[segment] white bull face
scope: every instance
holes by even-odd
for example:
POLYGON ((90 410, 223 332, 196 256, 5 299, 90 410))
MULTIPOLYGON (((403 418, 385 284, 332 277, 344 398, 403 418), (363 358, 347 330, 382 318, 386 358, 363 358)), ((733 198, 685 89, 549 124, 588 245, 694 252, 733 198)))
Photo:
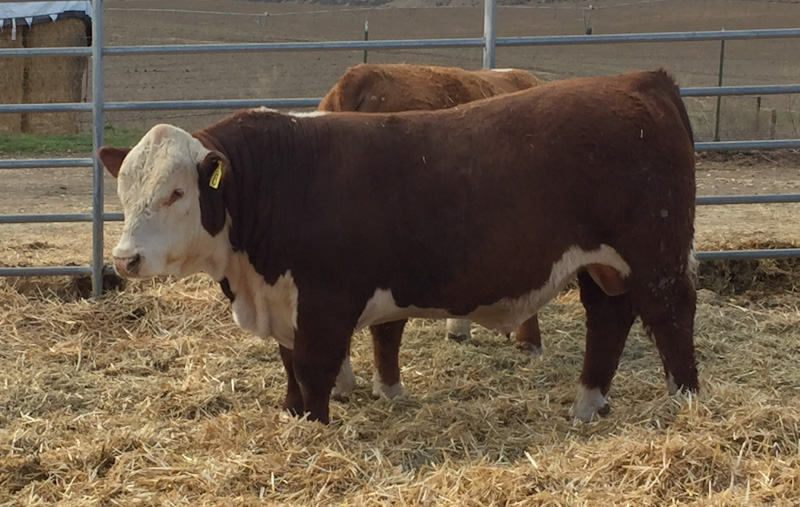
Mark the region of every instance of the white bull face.
POLYGON ((223 245, 219 234, 212 235, 203 227, 200 200, 200 182, 207 173, 211 179, 211 191, 218 191, 223 168, 227 162, 222 154, 206 149, 198 140, 179 128, 164 124, 153 127, 133 149, 103 147, 98 154, 104 165, 118 180, 117 192, 123 207, 125 217, 122 236, 113 251, 115 268, 121 276, 142 278, 163 275, 183 277, 203 270, 216 278, 221 278, 223 245), (209 171, 210 164, 216 169, 209 171))

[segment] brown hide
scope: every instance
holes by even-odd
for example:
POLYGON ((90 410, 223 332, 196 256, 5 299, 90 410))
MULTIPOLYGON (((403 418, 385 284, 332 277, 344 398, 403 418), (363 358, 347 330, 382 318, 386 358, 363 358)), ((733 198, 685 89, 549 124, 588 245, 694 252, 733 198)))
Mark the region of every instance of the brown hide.
MULTIPOLYGON (((295 348, 283 355, 290 366, 290 409, 310 411, 312 418, 328 421, 327 399, 356 321, 376 289, 389 289, 399 307, 442 308, 457 316, 505 298, 518 298, 544 285, 555 262, 572 246, 591 251, 605 244, 615 249, 631 268, 626 294, 612 298, 598 291, 588 276, 580 280, 588 317, 587 355, 581 382, 606 393, 633 317, 638 314, 654 338, 673 382, 694 390, 698 385, 691 338, 695 291, 686 272, 692 244, 695 200, 693 140, 688 119, 676 85, 664 71, 657 71, 553 82, 520 93, 442 111, 375 114, 338 113, 317 117, 298 117, 263 111, 241 111, 195 134, 208 147, 221 151, 231 163, 222 184, 224 210, 231 216, 230 240, 235 250, 244 251, 268 284, 290 269, 299 292, 295 348)), ((218 223, 221 217, 203 217, 203 223, 218 223)))
POLYGON ((333 111, 390 112, 414 110, 433 110, 450 108, 460 104, 533 87, 543 82, 525 70, 513 69, 506 71, 480 70, 470 71, 455 67, 444 67, 403 64, 360 64, 347 69, 318 105, 318 110, 333 111))
MULTIPOLYGON (((491 70, 485 69, 470 71, 455 67, 447 67, 401 64, 361 64, 348 68, 320 103, 317 109, 332 111, 393 112, 412 110, 433 110, 447 108, 476 100, 518 91, 540 85, 542 81, 526 71, 518 69, 491 70)), ((396 363, 386 360, 394 353, 383 349, 384 345, 399 343, 392 335, 384 338, 383 333, 386 328, 394 332, 396 327, 384 326, 371 329, 374 343, 377 373, 386 385, 393 385, 385 381, 389 375, 384 375, 384 367, 391 372, 399 367, 396 363)), ((537 355, 542 349, 541 333, 536 315, 516 329, 515 337, 519 347, 523 350, 537 355)), ((448 333, 448 338, 460 341, 469 336, 448 333)))

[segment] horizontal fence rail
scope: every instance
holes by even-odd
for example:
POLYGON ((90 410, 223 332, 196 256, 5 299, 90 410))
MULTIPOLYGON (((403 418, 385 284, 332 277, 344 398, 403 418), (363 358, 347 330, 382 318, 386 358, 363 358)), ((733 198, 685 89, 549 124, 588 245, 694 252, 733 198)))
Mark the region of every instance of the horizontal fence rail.
POLYGON ((724 141, 696 142, 694 146, 696 151, 728 151, 749 150, 772 149, 791 149, 800 148, 800 139, 780 139, 778 140, 764 140, 742 141, 724 141))
POLYGON ((765 249, 743 250, 729 250, 707 251, 697 252, 697 256, 700 261, 725 260, 746 260, 769 259, 787 259, 800 257, 800 249, 796 248, 783 248, 781 249, 765 249))
POLYGON ((594 44, 633 43, 666 42, 687 42, 731 40, 794 38, 800 37, 800 29, 757 29, 755 30, 734 30, 679 32, 636 33, 622 34, 602 34, 566 36, 532 36, 510 37, 497 37, 496 46, 572 45, 594 44))
POLYGON ((91 167, 93 164, 93 158, 43 158, 39 159, 18 159, 0 160, 0 169, 45 168, 62 168, 85 167, 91 167))
MULTIPOLYGON (((216 100, 145 101, 107 102, 103 105, 103 111, 135 111, 167 109, 172 110, 238 109, 243 108, 262 107, 283 108, 306 107, 312 108, 317 106, 321 98, 311 98, 242 99, 216 100)), ((800 84, 781 85, 729 86, 695 87, 681 88, 681 95, 685 97, 767 95, 800 93, 800 84)), ((73 111, 84 112, 92 110, 92 103, 38 103, 36 104, 0 104, 0 113, 63 112, 69 112, 73 111)))
MULTIPOLYGON (((94 0, 93 5, 93 47, 0 48, 0 57, 43 56, 92 56, 92 103, 22 104, 0 104, 0 113, 92 112, 94 154, 103 141, 103 112, 108 111, 235 109, 257 107, 284 108, 314 108, 321 98, 300 98, 105 102, 103 98, 103 79, 102 58, 106 56, 169 54, 193 54, 243 52, 342 51, 454 48, 483 48, 485 62, 493 63, 495 47, 713 41, 794 38, 800 38, 800 29, 773 29, 551 36, 495 37, 493 12, 496 0, 486 0, 485 11, 484 37, 397 40, 199 44, 125 46, 103 46, 103 0, 94 0)), ((102 172, 96 155, 91 158, 53 158, 0 160, 0 169, 93 167, 93 213, 22 215, 0 215, 0 224, 87 222, 93 223, 92 266, 33 267, 0 267, 0 276, 40 276, 93 274, 93 294, 98 297, 102 288, 102 223, 109 221, 121 221, 122 213, 103 213, 102 208, 102 172)), ((681 88, 683 97, 766 95, 800 93, 800 84, 774 85, 693 87, 681 88)), ((710 151, 800 148, 800 139, 695 142, 696 151, 710 151)), ((697 198, 697 205, 715 205, 800 202, 800 194, 702 196, 697 198)), ((800 257, 800 249, 789 249, 698 252, 700 260, 724 259, 787 258, 800 257)))
MULTIPOLYGON (((348 41, 248 43, 156 45, 132 46, 105 46, 102 50, 103 56, 120 55, 137 55, 199 53, 312 51, 385 50, 452 48, 484 48, 485 38, 475 38, 443 38, 439 39, 348 41)), ((497 37, 494 44, 499 47, 531 46, 666 42, 683 42, 792 38, 800 38, 800 29, 760 29, 752 30, 673 32, 552 36, 497 37)), ((52 56, 56 55, 91 56, 91 48, 17 48, 11 49, 0 49, 0 56, 45 55, 52 56)))
POLYGON ((681 96, 686 97, 715 96, 738 96, 761 95, 788 94, 800 93, 800 84, 790 84, 788 85, 759 85, 737 86, 686 87, 680 88, 681 96))
MULTIPOLYGON (((94 218, 93 213, 71 213, 69 214, 28 214, 6 215, 0 215, 0 224, 15 224, 38 223, 69 223, 92 222, 94 218)), ((104 222, 114 222, 123 220, 123 213, 104 213, 102 216, 104 222)))
POLYGON ((696 205, 721 205, 744 204, 765 204, 788 203, 795 203, 800 202, 800 194, 765 194, 761 195, 732 195, 710 196, 702 196, 696 198, 696 205))
POLYGON ((15 276, 21 277, 34 276, 73 276, 93 274, 93 266, 42 266, 40 267, 0 267, 0 276, 4 277, 15 276))

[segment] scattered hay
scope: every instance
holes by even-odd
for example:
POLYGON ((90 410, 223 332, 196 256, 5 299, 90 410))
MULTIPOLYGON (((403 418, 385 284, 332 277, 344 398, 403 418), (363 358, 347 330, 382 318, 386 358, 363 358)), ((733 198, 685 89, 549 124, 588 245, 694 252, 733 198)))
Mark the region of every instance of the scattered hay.
MULTIPOLYGON (((722 260, 700 262, 699 269, 700 287, 711 290, 716 293, 725 295, 751 293, 757 294, 766 293, 797 292, 800 285, 800 259, 796 258, 784 259, 722 260)), ((719 244, 716 248, 723 250, 732 249, 771 249, 798 248, 793 244, 776 242, 772 241, 753 241, 744 243, 738 242, 734 245, 730 243, 719 244)))
POLYGON ((360 332, 354 339, 354 364, 359 386, 347 402, 332 402, 332 424, 327 427, 293 418, 278 410, 286 384, 276 345, 243 332, 232 321, 227 300, 206 276, 179 282, 166 280, 138 283, 95 302, 78 299, 65 303, 58 293, 26 292, 0 279, 0 485, 0 504, 166 504, 248 505, 263 502, 279 505, 663 505, 672 504, 731 505, 796 504, 800 499, 800 401, 796 394, 800 346, 795 338, 800 321, 797 295, 755 301, 719 296, 714 304, 699 304, 696 337, 703 392, 696 396, 668 397, 656 352, 637 324, 630 338, 611 392, 611 416, 586 424, 574 424, 567 417, 583 355, 583 312, 575 290, 566 292, 541 311, 546 353, 536 360, 521 356, 506 337, 479 328, 465 345, 444 341, 442 321, 413 320, 409 326, 401 354, 406 395, 396 400, 373 400, 370 395, 371 354, 368 336, 360 332))

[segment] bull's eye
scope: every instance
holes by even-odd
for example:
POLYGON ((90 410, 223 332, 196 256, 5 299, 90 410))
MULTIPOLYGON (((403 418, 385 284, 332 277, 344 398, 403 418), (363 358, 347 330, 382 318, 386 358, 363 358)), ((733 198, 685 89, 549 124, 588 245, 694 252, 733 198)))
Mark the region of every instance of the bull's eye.
POLYGON ((170 196, 166 203, 167 207, 173 204, 184 196, 184 191, 180 189, 175 189, 170 196))

